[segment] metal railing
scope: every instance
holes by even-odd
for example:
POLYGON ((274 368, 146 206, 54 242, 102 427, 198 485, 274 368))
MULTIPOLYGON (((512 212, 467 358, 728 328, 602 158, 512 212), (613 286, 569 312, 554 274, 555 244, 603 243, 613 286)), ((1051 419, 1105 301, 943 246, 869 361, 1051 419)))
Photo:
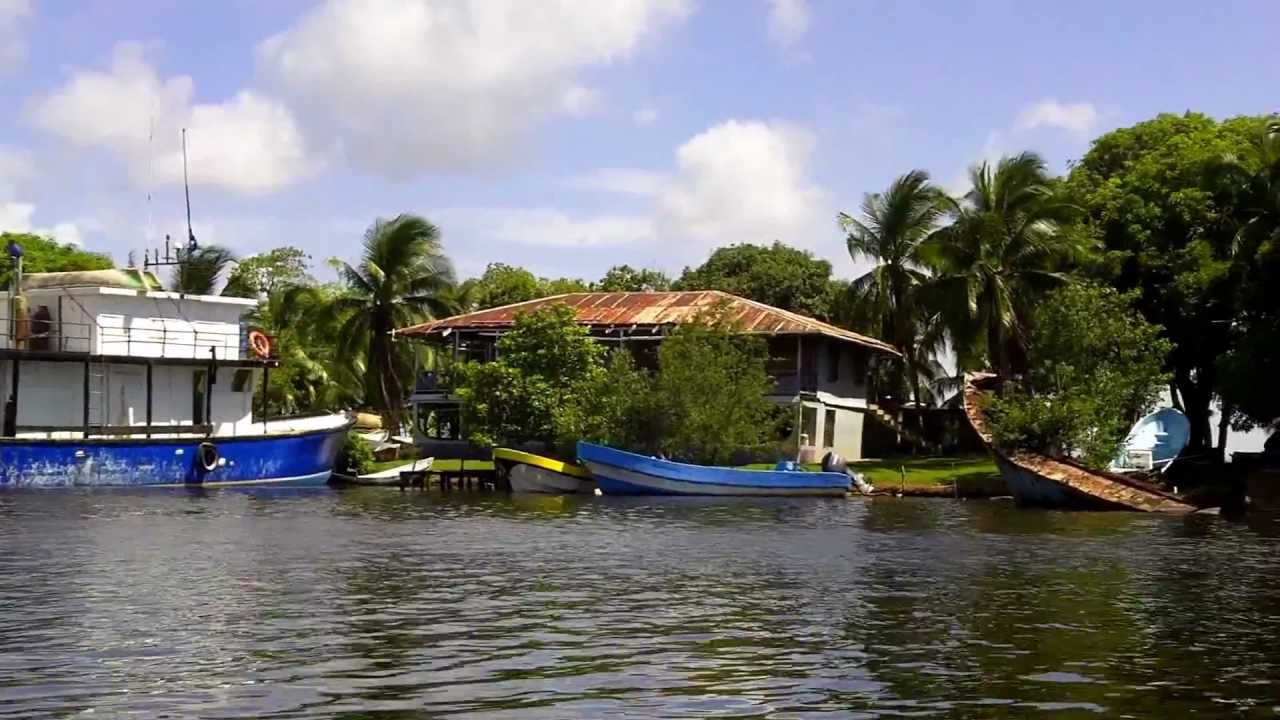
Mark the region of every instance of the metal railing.
MULTIPOLYGON (((15 321, 6 313, 0 313, 0 348, 36 352, 123 356, 149 358, 180 358, 203 359, 212 356, 219 360, 230 360, 259 357, 249 345, 247 328, 241 327, 200 327, 205 323, 172 318, 141 318, 134 316, 105 316, 111 319, 104 324, 104 315, 88 322, 62 320, 32 313, 15 321)), ((279 358, 279 348, 275 338, 268 335, 270 349, 265 359, 279 358)))

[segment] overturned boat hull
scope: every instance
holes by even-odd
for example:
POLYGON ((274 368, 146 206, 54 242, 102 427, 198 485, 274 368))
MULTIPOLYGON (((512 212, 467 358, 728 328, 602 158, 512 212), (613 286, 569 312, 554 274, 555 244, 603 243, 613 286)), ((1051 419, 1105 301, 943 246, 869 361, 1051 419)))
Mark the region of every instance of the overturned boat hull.
POLYGON ((1091 470, 1070 462, 1028 452, 1006 452, 995 446, 981 403, 985 391, 979 386, 995 379, 989 375, 968 377, 964 390, 964 409, 969 422, 994 455, 1000 472, 1016 502, 1025 506, 1088 510, 1121 510, 1151 512, 1184 513, 1195 511, 1196 507, 1177 496, 1133 478, 1091 470))

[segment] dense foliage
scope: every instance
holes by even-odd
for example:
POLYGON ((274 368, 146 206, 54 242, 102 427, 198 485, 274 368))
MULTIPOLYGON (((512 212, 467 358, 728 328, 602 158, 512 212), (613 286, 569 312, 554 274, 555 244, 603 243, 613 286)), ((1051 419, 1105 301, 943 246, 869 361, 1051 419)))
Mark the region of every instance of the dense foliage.
POLYGON ((251 298, 269 297, 278 291, 289 287, 315 284, 310 274, 310 257, 300 249, 286 246, 274 249, 239 260, 235 267, 228 275, 222 295, 251 298))
POLYGON ((642 269, 633 268, 629 265, 624 264, 611 267, 594 287, 595 290, 613 292, 665 291, 671 289, 672 281, 666 274, 658 270, 642 269))
POLYGON ((1071 456, 1095 468, 1105 468, 1118 452, 1132 423, 1150 408, 1169 379, 1161 367, 1172 346, 1161 334, 1162 329, 1146 321, 1133 306, 1138 293, 1121 294, 1109 287, 1083 282, 1068 284, 1051 293, 1035 310, 1028 344, 1032 350, 1025 375, 1005 382, 1004 391, 990 399, 987 409, 997 443, 1005 447, 1026 449, 1057 456, 1071 456))
POLYGON ((719 290, 777 307, 822 319, 830 318, 840 286, 831 281, 832 266, 828 261, 816 258, 808 252, 776 242, 771 246, 743 244, 717 248, 703 264, 695 268, 686 268, 672 288, 678 290, 719 290))
POLYGON ((660 437, 657 448, 665 455, 687 461, 706 464, 728 464, 733 452, 759 446, 772 438, 773 427, 772 404, 765 398, 773 385, 766 371, 766 347, 759 338, 735 333, 721 310, 717 309, 706 314, 697 322, 681 325, 666 338, 659 349, 659 371, 655 382, 654 395, 660 437))
MULTIPOLYGON (((0 236, 0 250, 7 248, 12 243, 16 243, 22 247, 24 252, 23 263, 24 272, 47 272, 80 271, 111 269, 113 265, 111 258, 104 254, 88 252, 74 245, 61 243, 54 239, 26 233, 14 233, 2 232, 0 236)), ((7 289, 12 281, 12 266, 7 260, 0 265, 0 288, 7 289)))
POLYGON ((213 295, 217 293, 219 283, 229 267, 235 260, 234 254, 228 249, 214 245, 206 245, 190 250, 180 250, 181 261, 174 269, 171 279, 171 289, 176 292, 197 295, 213 295))
POLYGON ((1244 117, 1219 123, 1204 115, 1189 113, 1182 115, 1166 115, 1101 136, 1072 172, 1067 187, 1084 208, 1107 249, 1119 257, 1119 272, 1105 279, 1121 289, 1139 289, 1139 307, 1148 320, 1164 326, 1175 346, 1169 360, 1179 401, 1192 423, 1191 447, 1202 449, 1211 446, 1210 406, 1219 389, 1218 359, 1234 347, 1233 324, 1238 315, 1237 292, 1240 271, 1254 262, 1236 238, 1248 215, 1247 185, 1240 180, 1259 170, 1252 148, 1262 131, 1263 119, 1244 117), (1231 164, 1243 164, 1243 173, 1231 171, 1231 164))
POLYGON ((738 449, 755 448, 774 438, 773 406, 765 397, 772 384, 765 371, 765 348, 759 340, 734 333, 719 309, 704 314, 697 322, 680 326, 664 341, 658 353, 659 369, 652 374, 637 367, 628 349, 619 347, 609 352, 574 321, 574 312, 565 306, 553 305, 519 316, 513 328, 498 340, 497 359, 488 363, 467 363, 454 370, 456 393, 463 405, 463 424, 471 441, 488 446, 534 442, 570 458, 579 439, 702 463, 725 463, 738 449))
POLYGON ((576 323, 573 310, 563 305, 551 305, 535 312, 518 314, 514 326, 498 340, 496 361, 485 363, 468 363, 454 369, 455 393, 462 403, 463 415, 462 422, 471 441, 484 446, 495 446, 536 441, 550 448, 558 438, 557 420, 571 403, 576 388, 601 370, 604 348, 589 337, 586 328, 576 323))
POLYGON ((383 415, 393 427, 398 424, 407 395, 406 386, 414 367, 413 350, 408 344, 395 342, 390 332, 453 311, 446 303, 447 291, 454 283, 452 265, 442 253, 438 229, 423 218, 411 215, 401 215, 389 220, 379 219, 366 231, 361 260, 354 266, 341 260, 332 261, 344 288, 329 304, 334 314, 343 319, 338 334, 338 352, 347 357, 364 356, 363 400, 365 405, 383 415))

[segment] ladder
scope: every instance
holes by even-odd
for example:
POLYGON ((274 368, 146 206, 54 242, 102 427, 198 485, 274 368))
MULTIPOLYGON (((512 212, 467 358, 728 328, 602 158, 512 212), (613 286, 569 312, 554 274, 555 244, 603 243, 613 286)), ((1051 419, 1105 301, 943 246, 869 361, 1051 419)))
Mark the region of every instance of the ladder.
POLYGON ((100 428, 106 425, 109 417, 107 405, 108 401, 109 382, 108 377, 109 365, 102 363, 90 363, 88 370, 88 426, 100 428))

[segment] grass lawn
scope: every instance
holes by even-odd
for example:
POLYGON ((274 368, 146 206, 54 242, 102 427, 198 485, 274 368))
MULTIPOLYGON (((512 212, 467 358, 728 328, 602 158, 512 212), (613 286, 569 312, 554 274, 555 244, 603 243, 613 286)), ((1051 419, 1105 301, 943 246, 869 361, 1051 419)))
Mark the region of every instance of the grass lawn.
POLYGON ((1000 495, 1007 494, 1007 489, 991 457, 986 454, 950 457, 907 457, 851 463, 852 468, 864 474, 878 490, 890 491, 905 487, 907 491, 919 491, 923 493, 950 491, 957 485, 961 496, 1000 495))

